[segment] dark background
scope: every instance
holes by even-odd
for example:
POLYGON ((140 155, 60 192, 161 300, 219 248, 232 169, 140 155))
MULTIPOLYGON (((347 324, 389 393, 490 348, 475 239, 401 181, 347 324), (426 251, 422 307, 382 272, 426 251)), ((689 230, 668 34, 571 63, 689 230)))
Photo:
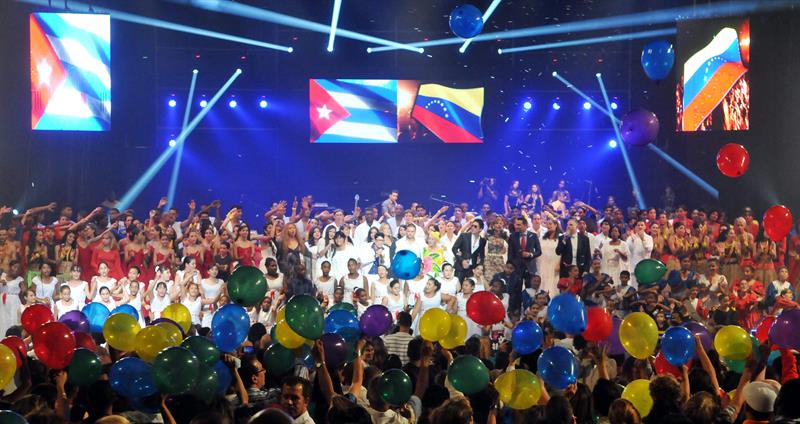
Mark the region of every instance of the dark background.
MULTIPOLYGON (((602 104, 595 73, 602 72, 609 94, 621 105, 618 114, 641 107, 654 111, 662 121, 658 146, 719 189, 722 197, 718 203, 646 148, 628 149, 647 204, 659 207, 665 186, 675 187, 679 201, 693 206, 721 207, 736 213, 747 203, 759 212, 777 201, 792 207, 800 201, 795 182, 799 149, 797 132, 800 64, 800 14, 797 10, 751 17, 751 130, 746 132, 675 133, 674 72, 661 84, 647 80, 639 63, 643 40, 502 55, 495 53, 500 48, 653 29, 645 25, 620 30, 472 43, 465 55, 458 52, 458 45, 427 48, 424 55, 401 51, 366 54, 367 43, 337 37, 334 53, 326 52, 327 35, 152 0, 131 2, 97 0, 95 5, 294 47, 292 54, 112 20, 112 130, 105 133, 31 132, 27 13, 48 10, 6 1, 0 7, 0 82, 4 96, 0 107, 0 203, 23 209, 55 200, 88 210, 114 192, 120 198, 178 133, 193 68, 200 70, 191 117, 197 113, 200 95, 210 98, 237 67, 245 71, 186 142, 175 204, 183 211, 189 198, 205 204, 214 199, 243 204, 248 218, 261 214, 273 201, 311 192, 317 200, 349 208, 357 192, 365 205, 382 200, 390 188, 401 190, 401 204, 419 200, 431 208, 438 206, 428 197, 475 203, 476 182, 486 176, 496 176, 503 192, 514 178, 526 188, 536 182, 549 194, 561 177, 575 197, 598 205, 614 194, 623 205, 634 202, 620 150, 608 148, 608 140, 615 138, 609 120, 597 110, 583 111, 581 98, 550 76, 554 69, 602 104), (485 86, 484 145, 313 145, 308 142, 308 78, 379 78, 481 81, 485 86), (726 179, 715 168, 715 154, 721 145, 731 142, 746 145, 751 155, 750 171, 738 180, 726 179), (234 111, 226 106, 231 94, 240 104, 234 111), (256 106, 262 95, 270 102, 267 111, 256 106), (166 100, 174 94, 180 106, 169 109, 166 100), (521 104, 529 98, 535 107, 525 114, 521 104), (557 113, 549 105, 558 98, 562 107, 557 113)), ((403 42, 450 37, 446 16, 460 1, 395 1, 344 3, 338 27, 403 42)), ((685 1, 503 1, 483 31, 497 31, 609 16, 696 3, 685 1)), ((332 1, 251 1, 242 2, 329 25, 332 1)), ((173 161, 168 162, 133 205, 139 215, 165 195, 173 161)), ((489 0, 473 2, 484 10, 489 0)))

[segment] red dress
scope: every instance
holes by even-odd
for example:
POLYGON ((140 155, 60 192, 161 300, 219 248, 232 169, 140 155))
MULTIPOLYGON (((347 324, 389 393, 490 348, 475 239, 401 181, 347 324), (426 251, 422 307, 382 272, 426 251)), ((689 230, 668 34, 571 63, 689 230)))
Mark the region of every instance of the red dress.
POLYGON ((126 271, 129 271, 133 266, 137 266, 140 271, 140 275, 139 280, 146 283, 153 278, 153 276, 148 268, 145 267, 145 261, 144 248, 133 251, 133 255, 131 259, 126 266, 126 271))
POLYGON ((188 252, 186 255, 195 259, 197 268, 203 278, 207 278, 207 268, 206 263, 204 260, 204 256, 200 251, 196 251, 190 254, 188 252))
POLYGON ((125 274, 123 273, 120 255, 118 250, 115 249, 107 250, 100 248, 95 248, 92 257, 92 267, 95 273, 97 271, 98 267, 101 262, 105 262, 108 266, 109 270, 109 276, 118 280, 124 278, 125 274))
POLYGON ((207 247, 204 251, 203 269, 201 271, 203 278, 208 278, 208 270, 214 262, 214 257, 213 250, 207 247))
POLYGON ((238 259, 238 264, 241 266, 255 266, 254 255, 254 245, 247 248, 243 248, 239 246, 236 246, 237 257, 238 259))
POLYGON ((81 268, 81 280, 86 281, 91 281, 93 276, 97 275, 97 270, 92 265, 93 253, 95 249, 95 245, 88 245, 84 248, 77 244, 78 256, 78 264, 81 268))

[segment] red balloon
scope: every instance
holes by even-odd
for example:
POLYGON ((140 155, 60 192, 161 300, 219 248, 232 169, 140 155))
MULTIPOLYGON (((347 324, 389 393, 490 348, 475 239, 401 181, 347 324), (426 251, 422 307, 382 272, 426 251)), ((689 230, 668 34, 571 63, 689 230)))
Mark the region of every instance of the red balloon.
POLYGON ((748 170, 750 159, 748 151, 741 145, 732 143, 730 143, 723 146, 719 151, 716 159, 717 167, 723 175, 733 178, 736 178, 741 176, 748 170))
POLYGON ((500 299, 495 295, 488 291, 480 291, 472 294, 467 302, 466 309, 468 317, 476 323, 480 325, 491 325, 502 321, 506 315, 505 309, 500 299))
POLYGON ((76 342, 76 347, 84 348, 96 352, 97 350, 97 346, 94 340, 90 334, 79 332, 73 332, 76 342))
POLYGON ((791 211, 786 207, 782 205, 774 205, 765 212, 763 219, 764 230, 767 236, 773 241, 778 242, 786 238, 792 228, 793 218, 791 211))
POLYGON ((613 323, 611 315, 602 307, 595 306, 587 309, 587 325, 586 329, 582 334, 583 338, 588 341, 602 341, 609 337, 613 328, 613 323))
POLYGON ((662 352, 659 352, 655 359, 655 368, 658 375, 668 374, 672 375, 677 378, 681 378, 681 372, 679 368, 669 363, 664 356, 662 352))
POLYGON ((11 349, 15 356, 17 361, 17 367, 20 368, 22 361, 21 363, 22 356, 27 356, 27 346, 25 342, 20 337, 14 336, 8 336, 1 340, 0 339, 0 344, 5 345, 11 349))
POLYGON ((759 322, 756 328, 755 332, 755 336, 758 341, 763 344, 768 340, 769 336, 769 331, 771 327, 775 320, 775 316, 767 316, 759 322))
POLYGON ((53 369, 64 369, 69 365, 76 347, 76 340, 69 328, 65 324, 58 322, 52 322, 43 325, 35 332, 33 340, 33 345, 34 351, 38 359, 46 366, 53 369))
POLYGON ((54 321, 54 317, 50 308, 42 304, 35 304, 26 308, 21 315, 21 323, 23 327, 29 334, 33 334, 44 324, 54 321))

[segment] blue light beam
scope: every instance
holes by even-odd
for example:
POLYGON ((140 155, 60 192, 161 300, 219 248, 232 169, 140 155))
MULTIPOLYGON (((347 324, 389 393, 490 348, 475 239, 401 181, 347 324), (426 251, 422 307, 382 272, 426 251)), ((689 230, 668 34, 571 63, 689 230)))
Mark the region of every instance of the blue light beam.
MULTIPOLYGON (((482 17, 483 22, 485 26, 489 18, 502 0, 493 0, 492 2, 484 13, 482 17)), ((465 40, 461 47, 459 49, 459 53, 465 53, 468 47, 472 43, 472 38, 465 40)))
POLYGON ((330 32, 327 49, 328 53, 333 51, 335 35, 337 28, 338 22, 341 6, 342 0, 334 0, 334 2, 330 32))
POLYGON ((622 34, 605 36, 558 42, 508 48, 504 49, 498 49, 498 54, 506 54, 529 51, 533 51, 565 47, 596 44, 619 41, 639 39, 663 36, 673 35, 677 33, 677 28, 668 28, 664 29, 646 31, 622 34))
MULTIPOLYGON (((179 173, 184 145, 185 144, 181 143, 176 154, 169 183, 167 197, 167 209, 171 208, 173 204, 179 173)), ((198 73, 198 70, 193 70, 188 97, 183 118, 181 131, 185 130, 188 124, 190 111, 198 73)))

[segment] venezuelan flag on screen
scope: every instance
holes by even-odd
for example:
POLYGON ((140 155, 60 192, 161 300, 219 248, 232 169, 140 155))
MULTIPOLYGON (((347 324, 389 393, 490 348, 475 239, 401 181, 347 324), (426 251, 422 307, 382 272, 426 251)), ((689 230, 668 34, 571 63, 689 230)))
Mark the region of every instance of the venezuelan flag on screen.
POLYGON ((481 117, 484 100, 484 88, 458 89, 436 84, 422 84, 419 88, 411 116, 445 143, 482 143, 481 117))

